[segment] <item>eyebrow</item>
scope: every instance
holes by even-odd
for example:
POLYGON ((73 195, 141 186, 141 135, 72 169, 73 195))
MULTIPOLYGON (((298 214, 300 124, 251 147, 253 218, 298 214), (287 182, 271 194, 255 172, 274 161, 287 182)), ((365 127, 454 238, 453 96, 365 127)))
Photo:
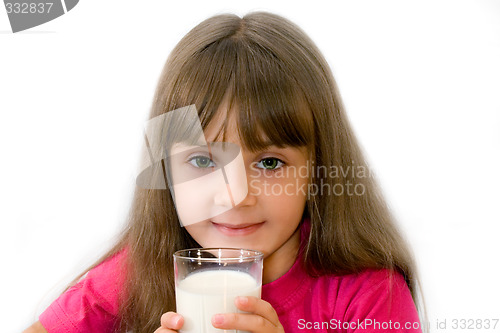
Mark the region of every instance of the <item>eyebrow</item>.
MULTIPOLYGON (((259 149, 255 149, 255 151, 259 151, 271 148, 281 149, 285 149, 289 147, 293 147, 292 148, 295 146, 286 145, 281 147, 275 144, 270 141, 265 141, 260 144, 259 145, 259 149)), ((227 142, 225 141, 219 141, 207 140, 207 144, 214 143, 227 142)), ((242 147, 245 145, 238 144, 238 146, 242 147)), ((228 143, 235 144, 235 143, 228 141, 227 140, 228 143)), ((203 145, 204 145, 204 143, 200 144, 203 145)))
POLYGON ((267 142, 263 142, 259 149, 255 150, 258 151, 270 149, 282 150, 291 149, 297 149, 301 147, 302 146, 284 145, 280 146, 269 141, 267 142))

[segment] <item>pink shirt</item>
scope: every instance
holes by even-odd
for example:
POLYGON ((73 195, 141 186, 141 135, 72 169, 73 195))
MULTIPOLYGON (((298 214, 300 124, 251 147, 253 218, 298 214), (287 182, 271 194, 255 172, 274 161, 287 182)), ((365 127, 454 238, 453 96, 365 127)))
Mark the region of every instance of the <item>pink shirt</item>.
POLYGON ((39 316, 39 320, 44 328, 50 333, 65 332, 79 332, 83 333, 98 332, 115 332, 118 322, 119 300, 119 294, 124 281, 121 272, 121 265, 126 253, 122 251, 91 270, 87 274, 84 278, 65 292, 58 298, 39 316))
MULTIPOLYGON (((275 309, 286 332, 400 332, 421 332, 418 315, 407 286, 401 274, 395 273, 391 275, 389 270, 365 270, 360 273, 341 276, 327 275, 316 278, 310 277, 302 267, 300 256, 290 270, 278 279, 262 286, 262 298, 270 303, 275 309)), ((56 299, 38 319, 49 333, 66 332, 113 332, 118 322, 119 301, 118 296, 123 281, 120 277, 120 263, 125 255, 121 252, 90 271, 85 278, 56 299)), ((304 227, 301 238, 304 238, 304 227)))
POLYGON ((392 278, 389 270, 365 270, 361 273, 341 276, 327 275, 316 278, 310 277, 302 267, 301 261, 298 260, 286 274, 271 283, 263 285, 262 292, 262 298, 272 304, 277 313, 286 332, 384 332, 421 332, 419 318, 409 290, 402 275, 398 273, 392 274, 392 278))

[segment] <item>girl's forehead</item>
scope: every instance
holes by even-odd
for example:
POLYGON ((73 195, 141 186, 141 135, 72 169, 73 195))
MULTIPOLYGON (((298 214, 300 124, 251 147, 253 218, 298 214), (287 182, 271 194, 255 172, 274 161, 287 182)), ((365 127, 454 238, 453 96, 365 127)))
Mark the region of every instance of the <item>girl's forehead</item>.
MULTIPOLYGON (((229 142, 237 144, 241 146, 241 143, 245 140, 241 140, 239 126, 239 109, 237 105, 229 106, 229 102, 225 101, 219 107, 203 131, 207 142, 229 142)), ((265 137, 264 133, 262 131, 259 133, 255 133, 256 136, 265 137)))
POLYGON ((238 144, 241 148, 245 148, 250 151, 260 151, 272 146, 281 147, 288 146, 299 147, 313 144, 314 140, 312 113, 308 106, 298 103, 270 101, 266 103, 260 98, 244 100, 240 97, 232 95, 229 91, 219 104, 206 105, 199 113, 204 135, 207 142, 228 142, 238 144))
POLYGON ((214 115, 204 130, 205 137, 207 142, 224 141, 238 137, 238 125, 236 119, 234 107, 230 110, 227 103, 222 103, 219 107, 214 115))
MULTIPOLYGON (((219 108, 216 114, 208 124, 204 130, 204 133, 206 142, 227 142, 236 144, 242 148, 245 148, 245 141, 241 136, 240 125, 238 119, 238 110, 223 108, 219 108)), ((257 131, 259 132, 254 133, 255 137, 258 137, 260 142, 264 142, 263 146, 271 146, 273 144, 262 130, 257 131)))

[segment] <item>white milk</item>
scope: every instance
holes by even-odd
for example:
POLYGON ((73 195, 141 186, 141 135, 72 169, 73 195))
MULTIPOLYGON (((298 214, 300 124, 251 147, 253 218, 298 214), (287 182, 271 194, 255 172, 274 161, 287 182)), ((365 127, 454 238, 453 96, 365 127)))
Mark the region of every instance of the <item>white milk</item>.
MULTIPOLYGON (((176 289, 176 297, 177 313, 183 315, 184 319, 184 324, 180 332, 185 333, 219 333, 223 332, 222 330, 214 328, 211 323, 211 319, 214 314, 221 313, 231 313, 240 312, 233 303, 236 296, 254 296, 260 298, 261 292, 261 281, 257 282, 253 277, 246 273, 230 270, 209 270, 204 272, 193 273, 177 284, 176 289)), ((233 330, 223 330, 226 332, 236 332, 233 330)))

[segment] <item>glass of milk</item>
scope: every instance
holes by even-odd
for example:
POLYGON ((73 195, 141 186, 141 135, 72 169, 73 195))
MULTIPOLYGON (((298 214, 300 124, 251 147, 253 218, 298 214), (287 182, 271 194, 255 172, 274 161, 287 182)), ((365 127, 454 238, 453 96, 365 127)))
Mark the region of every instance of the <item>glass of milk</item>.
MULTIPOLYGON (((235 313, 240 312, 234 304, 235 296, 254 296, 260 298, 261 294, 263 261, 263 253, 251 250, 231 248, 200 248, 198 249, 189 249, 178 251, 174 254, 176 302, 176 312, 184 316, 184 324, 180 332, 185 333, 221 333, 222 330, 214 328, 211 322, 212 316, 218 313, 235 313)), ((236 330, 223 330, 228 333, 236 333, 236 330)))

